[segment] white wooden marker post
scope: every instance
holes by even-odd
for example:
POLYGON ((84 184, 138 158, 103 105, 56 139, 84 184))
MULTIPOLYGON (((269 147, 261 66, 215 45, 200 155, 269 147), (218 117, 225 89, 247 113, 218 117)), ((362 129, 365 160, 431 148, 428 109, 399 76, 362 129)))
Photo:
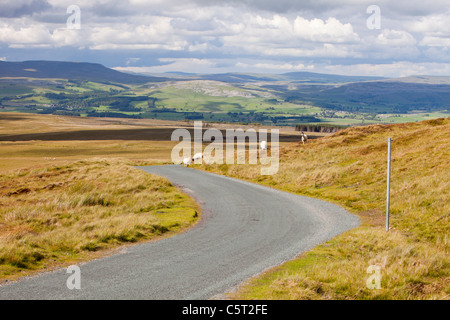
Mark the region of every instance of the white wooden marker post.
POLYGON ((390 166, 391 158, 391 138, 388 138, 388 148, 387 167, 387 191, 386 210, 386 231, 389 231, 389 214, 390 196, 390 170, 391 164, 390 166))

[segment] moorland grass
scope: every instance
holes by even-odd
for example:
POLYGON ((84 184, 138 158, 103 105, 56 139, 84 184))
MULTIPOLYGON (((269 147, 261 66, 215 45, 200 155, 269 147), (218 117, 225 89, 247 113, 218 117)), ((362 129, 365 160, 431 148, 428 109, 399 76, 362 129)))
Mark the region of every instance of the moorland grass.
POLYGON ((339 204, 362 219, 362 225, 341 235, 285 264, 251 280, 229 297, 239 299, 448 299, 450 295, 450 261, 449 257, 450 201, 449 193, 450 187, 450 117, 422 122, 392 125, 375 125, 345 129, 331 136, 311 141, 307 145, 295 144, 281 148, 280 168, 277 174, 270 176, 260 176, 260 166, 250 165, 202 165, 202 169, 266 185, 286 191, 323 199, 339 204), (385 230, 386 164, 388 136, 393 139, 392 151, 391 216, 389 233, 385 230), (368 289, 367 282, 370 276, 367 272, 370 265, 380 266, 381 289, 368 289))
POLYGON ((0 175, 0 280, 11 279, 55 266, 93 258, 121 245, 172 235, 193 225, 199 218, 200 209, 191 198, 176 188, 167 180, 147 173, 117 160, 91 159, 44 167, 14 170, 0 175))

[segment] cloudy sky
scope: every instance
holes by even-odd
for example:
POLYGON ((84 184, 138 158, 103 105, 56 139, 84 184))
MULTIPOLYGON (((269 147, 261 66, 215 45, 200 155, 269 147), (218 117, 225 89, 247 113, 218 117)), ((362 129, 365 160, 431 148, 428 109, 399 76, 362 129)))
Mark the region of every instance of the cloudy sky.
POLYGON ((121 1, 87 0, 0 0, 0 60, 11 61, 36 60, 57 60, 95 62, 120 70, 156 73, 173 71, 203 73, 240 72, 277 73, 304 71, 350 75, 370 75, 396 77, 420 74, 450 76, 450 0, 378 0, 211 0, 125 0, 121 1))

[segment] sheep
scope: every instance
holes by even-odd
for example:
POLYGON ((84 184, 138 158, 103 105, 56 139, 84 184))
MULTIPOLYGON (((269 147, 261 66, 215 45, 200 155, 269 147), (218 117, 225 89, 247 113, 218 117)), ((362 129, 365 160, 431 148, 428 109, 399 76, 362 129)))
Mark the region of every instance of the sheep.
POLYGON ((301 132, 301 140, 304 145, 306 143, 308 139, 307 135, 303 132, 301 132))
POLYGON ((187 166, 186 167, 190 165, 191 163, 191 158, 186 157, 186 158, 183 159, 183 166, 187 166))
POLYGON ((203 157, 202 153, 197 153, 193 156, 192 160, 193 162, 199 159, 202 159, 203 157))
POLYGON ((260 149, 263 150, 267 150, 267 142, 265 141, 261 141, 260 145, 260 149))

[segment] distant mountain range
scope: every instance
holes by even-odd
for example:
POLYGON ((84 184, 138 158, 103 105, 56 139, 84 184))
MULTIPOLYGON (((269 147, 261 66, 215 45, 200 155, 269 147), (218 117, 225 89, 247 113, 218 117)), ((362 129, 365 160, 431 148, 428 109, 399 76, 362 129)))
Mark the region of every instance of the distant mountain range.
POLYGON ((235 83, 267 82, 280 82, 305 83, 345 83, 365 81, 371 81, 385 79, 381 77, 361 76, 349 76, 330 74, 326 74, 307 72, 294 72, 278 74, 266 74, 244 73, 237 73, 203 74, 176 72, 171 72, 162 74, 148 73, 144 73, 142 74, 157 77, 170 77, 177 80, 208 80, 235 83))
POLYGON ((281 74, 224 73, 218 74, 197 74, 177 72, 173 72, 161 74, 136 74, 117 71, 96 63, 52 61, 32 61, 14 62, 0 61, 0 77, 19 77, 42 78, 57 78, 75 80, 107 81, 126 84, 152 82, 158 82, 170 80, 210 80, 234 83, 263 82, 273 82, 284 81, 297 83, 344 83, 379 80, 384 78, 378 77, 356 76, 348 76, 307 72, 293 72, 281 74))

